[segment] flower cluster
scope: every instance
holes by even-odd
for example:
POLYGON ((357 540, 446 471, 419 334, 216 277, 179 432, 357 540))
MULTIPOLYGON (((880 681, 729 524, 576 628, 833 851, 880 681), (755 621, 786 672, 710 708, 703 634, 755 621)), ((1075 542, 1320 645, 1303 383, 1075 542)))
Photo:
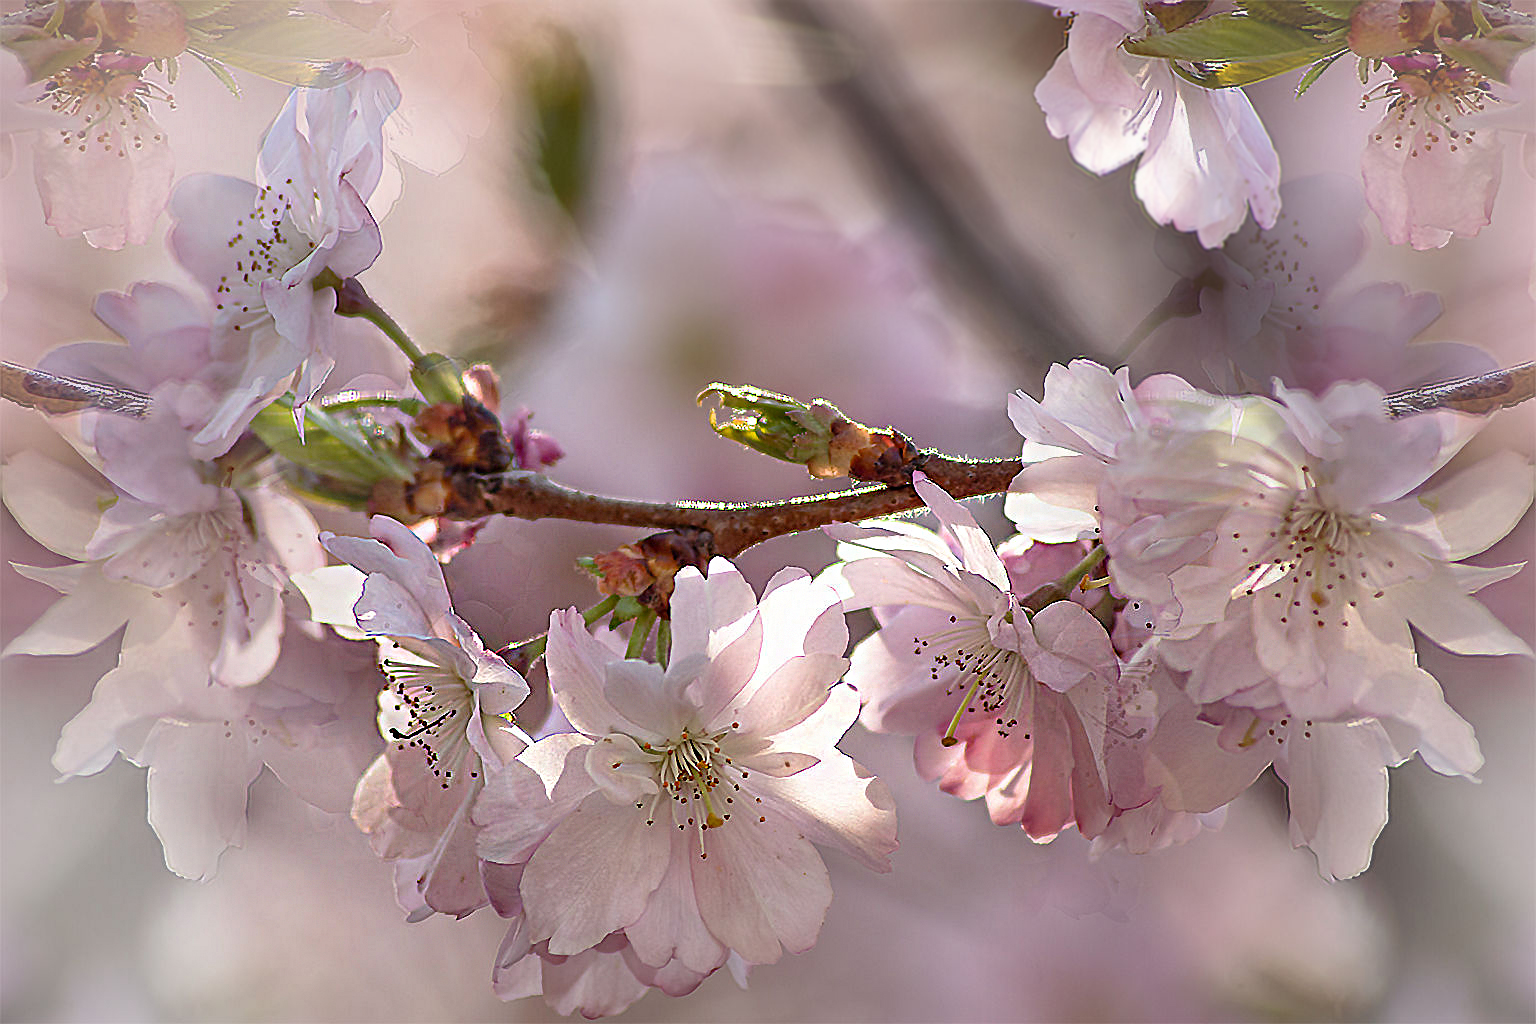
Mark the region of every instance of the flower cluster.
POLYGON ((1141 633, 1144 652, 1176 685, 1159 697, 1146 763, 1169 809, 1202 813, 1226 803, 1270 762, 1291 788, 1293 838, 1312 847, 1330 878, 1363 871, 1385 816, 1385 768, 1416 751, 1436 771, 1470 775, 1482 762, 1469 726, 1446 705, 1438 683, 1418 665, 1408 625, 1457 654, 1528 654, 1530 650, 1468 595, 1520 568, 1471 568, 1458 561, 1485 549, 1512 527, 1532 501, 1530 468, 1512 454, 1425 486, 1466 438, 1440 417, 1389 419, 1379 387, 1340 383, 1319 397, 1281 387, 1277 398, 1211 396, 1167 375, 1131 387, 1126 375, 1082 360, 1050 371, 1044 403, 1016 394, 1010 411, 1027 444, 1009 511, 1023 533, 1054 539, 1075 528, 1102 545, 1118 610, 1114 629, 1141 633))
POLYGON ((488 889, 499 913, 512 920, 496 961, 495 986, 504 999, 542 992, 559 1012, 595 1016, 621 1011, 652 987, 681 996, 728 962, 737 972, 813 945, 832 893, 815 841, 841 851, 873 869, 886 872, 895 843, 895 815, 885 786, 834 746, 858 715, 858 696, 837 682, 846 670, 847 631, 836 593, 793 568, 774 576, 760 602, 730 562, 715 560, 707 579, 691 568, 679 574, 672 600, 672 638, 666 667, 628 657, 589 632, 574 609, 552 615, 547 652, 551 693, 575 731, 547 735, 489 781, 475 809, 488 889))
POLYGON ((1371 0, 1355 3, 1238 4, 1238 12, 1151 0, 1085 0, 1051 6, 1072 19, 1066 49, 1035 90, 1051 134, 1068 140, 1075 161, 1096 174, 1105 174, 1140 156, 1134 190, 1153 220, 1196 235, 1204 248, 1216 248, 1242 226, 1250 210, 1259 229, 1273 228, 1281 206, 1279 158, 1241 86, 1304 68, 1298 94, 1343 56, 1354 55, 1365 83, 1371 70, 1387 69, 1393 77, 1368 92, 1360 106, 1385 98, 1386 113, 1369 134, 1361 163, 1365 197, 1389 241, 1423 250, 1476 234, 1489 223, 1502 172, 1504 136, 1510 129, 1530 136, 1528 124, 1498 112, 1523 100, 1514 70, 1536 40, 1531 14, 1512 5, 1454 1, 1429 4, 1371 0))
POLYGON ((1073 0, 1066 49, 1035 90, 1049 130, 1100 176, 1136 160, 1134 191, 1162 231, 1159 254, 1180 279, 1136 340, 1145 378, 1083 359, 1049 369, 1042 398, 1010 397, 1020 459, 962 460, 846 418, 832 403, 688 377, 733 343, 765 368, 855 380, 913 420, 959 394, 973 357, 900 247, 852 242, 814 216, 735 200, 686 162, 657 163, 604 230, 584 224, 589 101, 580 60, 535 87, 542 181, 570 216, 550 269, 582 247, 599 283, 538 296, 551 334, 581 338, 521 384, 552 401, 576 391, 610 423, 590 465, 644 489, 687 478, 723 487, 708 461, 654 459, 687 444, 634 402, 667 386, 716 398, 738 414, 715 431, 789 464, 873 484, 840 494, 762 502, 636 501, 574 490, 542 476, 565 452, 520 409, 504 418, 497 374, 421 350, 357 280, 380 257, 401 147, 441 171, 487 119, 489 85, 467 49, 464 6, 356 9, 349 4, 30 0, 0 18, 6 136, 29 134, 47 224, 100 248, 141 243, 168 207, 168 248, 191 290, 153 281, 97 296, 95 315, 120 341, 66 344, 33 369, 5 363, 3 397, 81 415, 60 430, 94 472, 90 479, 27 450, 8 458, 0 494, 19 525, 66 564, 13 568, 61 594, 3 653, 70 656, 117 640, 116 661, 60 735, 52 763, 63 777, 98 773, 119 756, 147 769, 148 816, 172 872, 205 881, 247 833, 247 789, 265 768, 314 808, 351 818, 386 867, 406 922, 495 914, 507 927, 488 974, 502 1000, 541 995, 559 1014, 615 1015, 653 991, 685 996, 724 966, 736 978, 817 943, 833 892, 822 848, 884 873, 898 844, 891 791, 840 747, 851 728, 912 737, 916 773, 1041 845, 1076 830, 1093 857, 1167 849, 1212 828, 1268 768, 1287 787, 1291 837, 1332 881, 1365 871, 1387 817, 1388 769, 1416 756, 1441 775, 1473 776, 1483 762, 1477 739, 1418 656, 1421 640, 1456 655, 1532 657, 1531 648, 1472 596, 1523 567, 1470 565, 1527 515, 1536 485, 1522 455, 1459 456, 1485 413, 1536 394, 1531 365, 1457 382, 1492 365, 1480 349, 1418 337, 1441 312, 1439 297, 1387 282, 1353 285, 1368 204, 1391 242, 1431 248, 1487 225, 1514 102, 1531 77, 1531 19, 1496 1, 1242 3, 1073 0), (1289 181, 1242 85, 1304 67, 1303 88, 1347 52, 1393 73, 1364 161, 1364 192, 1330 178, 1289 181), (587 611, 533 598, 534 558, 498 567, 547 631, 497 649, 496 607, 461 600, 458 556, 505 517, 653 527, 659 532, 581 561, 605 597, 587 611), (185 55, 298 83, 262 138, 251 179, 195 172, 173 186, 170 147, 151 113, 185 55), (783 567, 758 591, 730 559, 760 542, 822 527, 838 548, 819 573, 783 567), (418 63, 452 50, 465 103, 449 117, 368 57, 401 57, 410 25, 418 63), (410 362, 338 389, 363 320, 410 362), (997 545, 958 497, 998 493, 1017 533, 997 545), (927 508, 938 529, 889 516, 927 508), (851 650, 849 618, 874 625, 851 650), (1420 397, 1439 411, 1399 416, 1420 397), (1438 379, 1436 391, 1385 392, 1438 379))

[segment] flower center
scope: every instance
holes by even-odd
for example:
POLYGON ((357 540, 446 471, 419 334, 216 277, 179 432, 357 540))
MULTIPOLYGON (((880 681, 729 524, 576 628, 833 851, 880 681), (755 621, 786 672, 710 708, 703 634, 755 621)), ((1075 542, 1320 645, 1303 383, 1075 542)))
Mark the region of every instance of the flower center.
POLYGON ((947 747, 958 743, 956 732, 967 714, 983 714, 992 716, 999 735, 1006 738, 1019 723, 1026 687, 1032 680, 1027 664, 1020 653, 998 647, 992 641, 986 620, 950 615, 952 627, 924 637, 913 637, 914 656, 930 658, 930 677, 935 681, 946 681, 945 696, 962 695, 941 741, 947 747))
MULTIPOLYGON (((215 303, 221 317, 232 322, 234 331, 248 330, 270 316, 260 292, 263 281, 278 279, 309 256, 316 246, 295 223, 293 199, 281 187, 261 186, 253 211, 235 221, 235 232, 226 244, 236 258, 232 273, 222 275, 215 290, 215 303)), ((285 183, 291 187, 292 178, 285 183)))
POLYGON ((475 709, 474 696, 470 686, 453 671, 416 655, 391 641, 380 639, 380 666, 388 681, 396 710, 408 716, 405 728, 389 727, 385 732, 401 751, 413 746, 421 750, 428 768, 445 790, 453 784, 455 767, 470 761, 469 779, 478 779, 477 756, 468 740, 467 724, 475 709))
MULTIPOLYGON (((1230 591, 1233 598, 1266 592, 1276 602, 1270 609, 1282 626, 1310 619, 1320 630, 1332 620, 1339 626, 1348 626, 1348 609, 1357 607, 1359 595, 1370 585, 1372 564, 1365 543, 1372 531, 1369 517, 1338 511, 1321 498, 1314 486, 1298 493, 1277 524, 1255 546, 1261 555, 1246 566, 1247 576, 1230 591)), ((1370 596, 1380 599, 1384 592, 1378 587, 1370 596)), ((1390 559, 1383 564, 1390 570, 1396 564, 1390 559)), ((1232 534, 1234 540, 1243 541, 1241 532, 1232 534)), ((1248 554, 1252 548, 1245 545, 1240 551, 1248 554)), ((1307 466, 1301 470, 1310 479, 1307 466)))
POLYGON ((1460 118, 1484 111, 1490 98, 1488 82, 1484 77, 1466 68, 1441 66, 1427 72, 1404 73, 1382 86, 1379 96, 1366 95, 1361 102, 1362 109, 1372 99, 1391 94, 1387 116, 1372 136, 1372 143, 1390 143, 1396 151, 1409 146, 1409 156, 1414 158, 1431 153, 1438 146, 1445 145, 1451 153, 1458 153, 1475 142, 1477 131, 1456 125, 1460 118))
MULTIPOLYGON (((664 744, 639 743, 640 748, 651 760, 659 792, 649 806, 646 823, 651 826, 657 819, 657 809, 662 799, 670 799, 672 820, 679 830, 697 829, 701 858, 708 858, 704 846, 704 832, 709 829, 722 827, 730 818, 738 796, 745 798, 740 782, 751 774, 734 763, 732 757, 722 749, 722 742, 738 725, 733 723, 729 729, 710 734, 684 729, 676 740, 664 744)), ((757 804, 762 802, 760 797, 752 797, 757 804)))
POLYGON ((146 100, 154 96, 154 87, 135 72, 113 71, 87 65, 65 69, 52 77, 40 102, 47 103, 54 112, 76 121, 78 126, 59 130, 61 142, 85 154, 92 145, 121 158, 144 148, 145 144, 162 144, 165 138, 148 111, 146 100))

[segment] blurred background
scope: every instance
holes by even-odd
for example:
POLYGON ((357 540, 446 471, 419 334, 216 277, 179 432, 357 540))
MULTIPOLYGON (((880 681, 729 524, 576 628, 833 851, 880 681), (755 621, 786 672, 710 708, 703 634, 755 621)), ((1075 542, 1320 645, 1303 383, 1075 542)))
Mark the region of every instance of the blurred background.
MULTIPOLYGON (((649 499, 775 497, 814 490, 804 473, 713 437, 693 395, 714 379, 832 400, 858 421, 895 424, 920 443, 980 457, 1016 452, 1004 396, 1020 386, 1036 394, 1048 362, 1082 353, 1116 365, 1138 325, 1174 285, 1124 169, 1101 180, 1081 171, 1047 131, 1031 90, 1062 49, 1064 21, 1024 0, 846 0, 836 3, 402 3, 418 52, 394 69, 425 127, 463 130, 466 153, 419 133, 440 176, 403 164, 400 196, 383 220, 384 253, 362 281, 421 345, 495 363, 508 412, 524 404, 569 453, 553 475, 574 486, 649 499)), ((915 778, 908 739, 852 731, 843 746, 888 781, 898 800, 901 844, 892 874, 877 877, 827 852, 836 896, 815 950, 756 970, 745 992, 722 971, 683 1001, 652 993, 627 1012, 630 1020, 1507 1020, 1536 1018, 1535 689, 1529 661, 1460 658, 1426 647, 1422 658, 1478 733, 1487 761, 1478 784, 1438 777, 1416 762, 1392 773, 1391 818, 1363 878, 1329 885, 1287 839, 1283 788, 1268 778, 1234 805, 1223 829, 1158 855, 1089 860, 1073 835, 1043 847, 915 778)), ((407 926, 394 903, 390 873, 347 819, 315 812, 264 774, 251 789, 250 836, 207 885, 171 876, 145 819, 143 772, 118 760, 99 776, 56 786, 49 760, 58 734, 114 659, 114 643, 76 658, 10 658, 0 665, 0 1011, 5 1020, 544 1020, 552 1013, 537 1000, 500 1004, 488 982, 503 923, 489 912, 407 926)), ((1366 256, 1350 277, 1438 292, 1445 312, 1420 339, 1473 343, 1507 366, 1533 353, 1533 185, 1511 153, 1491 228, 1425 254, 1385 245, 1370 218, 1366 256)), ((25 150, 3 181, 3 353, 24 363, 65 342, 108 337, 89 312, 93 295, 147 278, 189 283, 156 238, 126 253, 100 252, 45 227, 25 150)), ((593 602, 574 559, 635 538, 633 532, 577 524, 494 522, 447 572, 457 608, 494 647, 542 629, 551 607, 593 602)), ((155 113, 172 139, 178 168, 252 176, 258 141, 287 90, 245 73, 238 100, 194 66, 155 113)), ((1359 80, 1341 68, 1297 101, 1284 78, 1249 89, 1280 154, 1286 180, 1330 170, 1352 176, 1377 109, 1361 110, 1359 80)), ((311 643, 293 633, 278 672, 345 672, 372 688, 371 651, 311 643)), ((18 635, 55 595, 1 566, 0 643, 18 635)), ((0 455, 32 447, 67 461, 74 456, 41 416, 0 408, 0 455)), ((818 569, 832 553, 821 537, 764 544, 741 561, 758 584, 787 562, 818 569)), ((1536 448, 1536 402, 1496 416, 1464 455, 1536 448)), ((1482 592, 1495 614, 1530 641, 1535 605, 1529 571, 1482 592)), ((331 382, 398 365, 374 334, 347 324, 354 347, 331 382)), ((4 515, 0 535, 6 562, 59 564, 4 515)), ((1529 560, 1536 535, 1529 517, 1479 564, 1529 560)), ((362 518, 334 511, 322 525, 360 533, 362 518)), ((978 513, 1001 540, 1001 509, 987 501, 978 513)))

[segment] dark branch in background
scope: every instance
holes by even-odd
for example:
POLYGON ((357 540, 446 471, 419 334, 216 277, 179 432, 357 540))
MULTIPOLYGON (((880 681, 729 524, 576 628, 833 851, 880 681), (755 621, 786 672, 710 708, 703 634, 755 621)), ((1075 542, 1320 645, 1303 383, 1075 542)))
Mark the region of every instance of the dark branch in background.
POLYGON ((767 7, 791 29, 787 33, 815 78, 821 98, 836 112, 866 155, 868 168, 878 177, 893 203, 914 220, 940 253, 936 263, 952 284, 980 302, 998 336, 1012 343, 1025 339, 1039 367, 1095 351, 1076 319, 1051 293, 1042 267, 1005 234, 1003 217, 949 135, 921 102, 894 62, 883 55, 869 32, 853 30, 843 9, 836 20, 815 0, 768 0, 767 7), (829 46, 849 56, 837 75, 823 74, 829 46))

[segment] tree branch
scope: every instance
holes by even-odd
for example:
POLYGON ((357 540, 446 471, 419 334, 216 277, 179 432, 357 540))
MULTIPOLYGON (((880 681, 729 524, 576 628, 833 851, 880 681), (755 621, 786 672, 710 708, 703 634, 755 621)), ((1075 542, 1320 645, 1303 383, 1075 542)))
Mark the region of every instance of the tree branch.
MULTIPOLYGON (((456 519, 474 519, 498 513, 524 519, 554 518, 664 530, 682 530, 708 533, 711 552, 731 559, 753 545, 780 536, 807 531, 830 523, 858 521, 924 507, 912 486, 864 486, 827 494, 774 501, 735 503, 681 501, 666 504, 596 495, 566 487, 535 473, 515 472, 481 479, 481 492, 454 504, 446 516, 456 519)), ((1022 466, 1019 459, 968 460, 927 451, 923 471, 938 485, 957 499, 1003 492, 1022 466)))
MULTIPOLYGON (((537 473, 516 471, 499 474, 468 475, 455 479, 456 494, 444 516, 453 519, 474 519, 499 514, 525 519, 553 518, 687 533, 703 553, 732 558, 756 544, 780 536, 807 531, 836 522, 853 522, 922 508, 923 503, 911 486, 869 485, 826 494, 771 501, 740 503, 686 501, 652 502, 597 495, 560 485, 537 473)), ((1389 415, 1396 418, 1439 409, 1481 415, 1536 397, 1536 364, 1527 363, 1473 377, 1392 393, 1383 399, 1389 415)), ((1022 467, 1020 459, 965 459, 923 449, 911 463, 954 498, 961 499, 1004 492, 1022 467)))

